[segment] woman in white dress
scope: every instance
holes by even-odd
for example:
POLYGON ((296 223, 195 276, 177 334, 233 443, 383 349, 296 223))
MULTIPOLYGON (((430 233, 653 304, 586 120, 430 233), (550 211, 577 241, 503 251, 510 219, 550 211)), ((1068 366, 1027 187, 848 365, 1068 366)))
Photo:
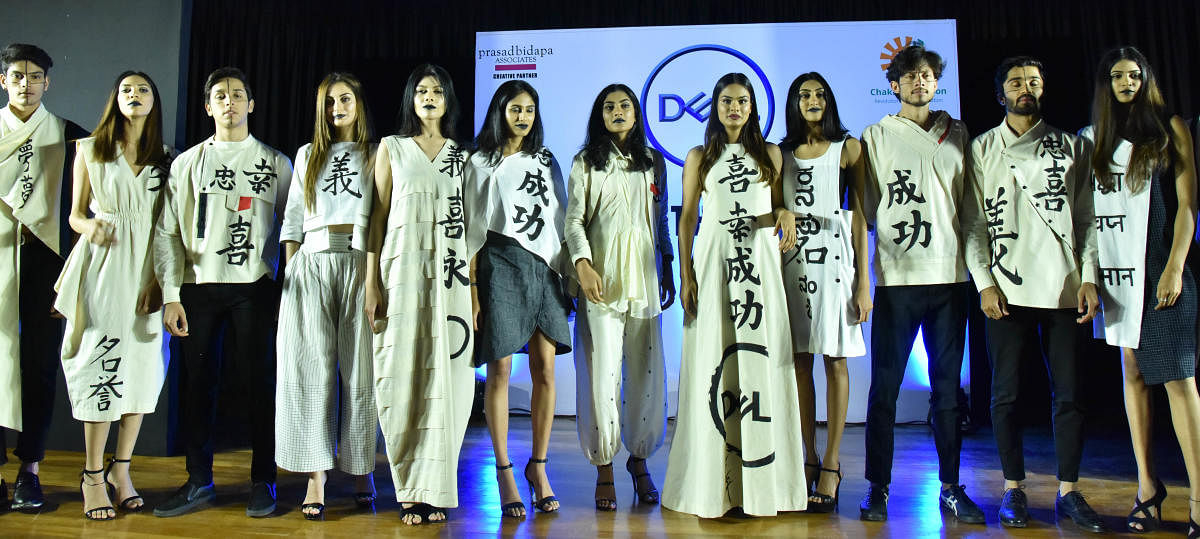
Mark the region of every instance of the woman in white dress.
POLYGON ((462 176, 468 152, 454 139, 459 107, 449 75, 442 67, 426 64, 414 69, 406 83, 400 110, 398 134, 383 138, 375 163, 377 201, 373 212, 365 310, 377 332, 374 349, 377 399, 382 429, 402 519, 408 525, 446 521, 448 508, 458 507, 458 460, 474 397, 473 338, 470 326, 473 289, 468 266, 478 245, 468 235, 462 176))
POLYGON ((809 512, 831 512, 836 510, 841 479, 840 448, 848 405, 849 381, 845 358, 865 355, 865 344, 859 324, 867 321, 872 307, 866 223, 861 210, 864 172, 861 142, 849 135, 841 123, 834 95, 826 80, 817 72, 798 75, 788 90, 785 110, 787 133, 779 145, 783 156, 782 179, 785 205, 795 214, 797 225, 797 247, 783 254, 784 287, 788 298, 804 446, 806 450, 805 476, 809 490, 809 512), (815 395, 813 365, 815 353, 823 356, 826 382, 827 440, 823 459, 818 459, 815 442, 815 395))
POLYGON ((362 306, 367 227, 374 184, 370 118, 360 82, 351 74, 332 72, 317 86, 313 140, 298 150, 280 235, 286 262, 277 336, 276 433, 276 463, 286 470, 309 474, 307 490, 300 512, 307 520, 323 519, 328 470, 335 468, 356 478, 356 505, 368 508, 374 500, 373 472, 375 465, 377 416, 373 387, 370 329, 362 306))
POLYGON ((521 517, 526 514, 513 476, 507 448, 509 379, 512 353, 528 350, 531 379, 532 454, 523 471, 535 508, 546 513, 560 508, 546 473, 547 455, 555 405, 554 355, 570 351, 570 335, 567 318, 571 306, 563 288, 565 189, 559 168, 550 151, 542 145, 542 125, 537 92, 525 81, 513 80, 503 83, 493 96, 467 168, 468 202, 472 209, 469 233, 486 241, 477 258, 478 297, 476 365, 487 364, 485 412, 493 444, 503 516, 521 517))
POLYGON ((61 354, 74 417, 84 422, 86 461, 81 481, 85 517, 91 520, 109 520, 116 517, 107 490, 114 489, 121 510, 135 512, 145 507, 130 478, 130 461, 144 414, 154 411, 164 379, 166 361, 162 353, 161 326, 161 291, 153 273, 150 251, 153 224, 161 207, 161 192, 167 178, 168 156, 162 141, 161 98, 152 80, 145 73, 126 71, 118 77, 93 136, 79 141, 75 160, 72 205, 68 223, 80 235, 54 288, 58 293, 54 307, 68 319, 61 354), (118 443, 106 469, 102 465, 110 424, 119 421, 118 443))
POLYGON ((577 426, 581 447, 598 472, 595 497, 597 510, 614 511, 617 507, 612 462, 623 440, 630 454, 625 466, 632 478, 637 499, 644 503, 658 503, 659 496, 645 462, 663 443, 666 423, 665 363, 661 335, 661 312, 674 302, 675 292, 671 263, 674 257, 667 227, 668 202, 665 166, 661 153, 646 147, 641 108, 633 91, 623 84, 610 84, 598 93, 589 118, 586 142, 572 164, 566 220, 567 242, 580 287, 575 337, 577 390, 577 426))
POLYGON ((663 494, 663 507, 707 518, 719 517, 736 508, 746 514, 764 516, 805 509, 807 500, 803 467, 804 449, 795 433, 801 429, 786 299, 783 288, 780 252, 792 248, 796 240, 794 215, 784 204, 780 178, 781 152, 763 140, 752 85, 743 73, 730 73, 719 79, 711 95, 715 96, 702 147, 693 148, 688 154, 683 171, 683 206, 679 223, 680 297, 685 313, 678 411, 663 494), (706 194, 699 234, 694 236, 702 192, 706 194))

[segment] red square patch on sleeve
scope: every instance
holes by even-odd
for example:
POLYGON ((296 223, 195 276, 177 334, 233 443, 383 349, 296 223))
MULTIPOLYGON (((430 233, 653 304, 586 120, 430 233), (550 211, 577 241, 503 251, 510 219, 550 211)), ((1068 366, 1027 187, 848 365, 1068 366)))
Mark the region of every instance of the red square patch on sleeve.
POLYGON ((251 208, 251 203, 253 199, 252 197, 248 197, 242 196, 239 200, 238 207, 238 211, 247 210, 251 208))

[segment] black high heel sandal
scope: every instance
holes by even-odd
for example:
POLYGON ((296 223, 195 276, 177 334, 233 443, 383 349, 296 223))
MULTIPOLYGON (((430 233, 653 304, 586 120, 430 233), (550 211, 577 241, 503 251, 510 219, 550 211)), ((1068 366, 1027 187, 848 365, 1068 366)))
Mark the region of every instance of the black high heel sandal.
MULTIPOLYGON (((311 503, 303 503, 300 507, 301 514, 303 515, 306 520, 315 521, 323 520, 326 507, 324 503, 313 502, 311 503), (318 510, 314 513, 305 512, 306 509, 315 509, 318 510)), ((328 472, 326 472, 325 479, 322 487, 323 495, 327 486, 329 478, 328 472)))
POLYGON ((445 522, 449 518, 445 510, 431 505, 427 503, 415 503, 406 508, 402 507, 400 514, 402 521, 405 516, 415 516, 420 518, 419 522, 405 523, 409 525, 433 524, 445 522), (439 514, 443 517, 438 520, 431 520, 430 517, 435 514, 439 514))
MULTIPOLYGON (((86 519, 94 521, 107 521, 115 519, 115 510, 112 505, 85 510, 83 514, 86 519), (108 511, 113 511, 113 516, 108 515, 108 511), (104 516, 93 516, 97 513, 104 516)), ((102 474, 102 481, 98 483, 86 483, 87 476, 92 476, 105 473, 103 469, 93 470, 87 470, 86 468, 81 471, 81 480, 80 487, 82 496, 84 495, 83 490, 84 486, 96 486, 107 485, 102 474)), ((107 487, 105 490, 107 494, 107 487)))
MULTIPOLYGON (((602 498, 597 495, 595 499, 595 503, 597 511, 603 511, 607 512, 616 511, 617 507, 617 500, 615 498, 602 498)), ((614 486, 615 491, 615 483, 612 481, 601 481, 597 480, 596 487, 607 486, 614 486)), ((599 466, 596 468, 609 468, 611 476, 612 462, 603 466, 599 466)))
POLYGON ((1154 478, 1156 494, 1146 501, 1140 501, 1135 493, 1135 506, 1127 518, 1127 529, 1134 533, 1148 533, 1157 529, 1161 524, 1161 506, 1167 495, 1165 486, 1160 479, 1154 478), (1152 507, 1156 510, 1153 514, 1148 510, 1152 507), (1136 516, 1140 513, 1145 516, 1136 516))
MULTIPOLYGON (((524 514, 525 507, 523 502, 518 500, 518 501, 505 504, 501 507, 502 517, 525 518, 525 512, 524 514), (515 511, 521 510, 520 515, 515 511)), ((499 476, 502 471, 512 469, 513 465, 511 462, 506 465, 502 466, 497 465, 497 480, 499 483, 499 476)))
POLYGON ((807 495, 811 497, 813 494, 819 476, 821 465, 820 459, 815 463, 804 462, 804 469, 806 484, 807 495), (819 470, 815 473, 809 473, 809 468, 819 470))
MULTIPOLYGON (((104 471, 103 478, 109 492, 110 499, 116 497, 117 486, 108 479, 114 465, 118 463, 131 463, 131 459, 118 459, 114 456, 110 458, 109 463, 104 471)), ((142 496, 138 495, 134 495, 122 500, 118 505, 123 511, 130 512, 139 512, 143 510, 145 506, 142 496), (130 504, 136 501, 143 501, 142 504, 134 506, 130 504)))
POLYGON ((654 488, 652 479, 648 471, 640 473, 635 472, 633 465, 636 462, 645 462, 645 458, 636 458, 631 455, 626 463, 626 470, 630 473, 635 491, 635 495, 641 503, 651 504, 655 504, 659 503, 659 494, 658 489, 654 488), (645 491, 638 490, 638 480, 643 477, 650 478, 651 488, 645 491))
MULTIPOLYGON (((355 504, 361 509, 367 509, 373 506, 376 500, 377 495, 376 492, 364 491, 359 491, 354 494, 355 504)), ((372 477, 372 484, 373 482, 373 474, 372 477)))
POLYGON ((545 513, 549 513, 557 511, 559 507, 551 507, 552 503, 558 502, 557 497, 552 495, 537 499, 537 492, 533 481, 529 476, 530 465, 537 464, 545 465, 549 462, 547 458, 538 459, 530 457, 524 470, 524 475, 529 486, 531 497, 532 505, 540 511, 545 513))
POLYGON ((808 512, 815 513, 831 513, 837 511, 840 494, 840 486, 843 477, 841 471, 839 462, 839 468, 835 470, 822 467, 818 473, 834 473, 838 478, 838 483, 832 496, 826 495, 817 491, 815 485, 808 503, 808 512))

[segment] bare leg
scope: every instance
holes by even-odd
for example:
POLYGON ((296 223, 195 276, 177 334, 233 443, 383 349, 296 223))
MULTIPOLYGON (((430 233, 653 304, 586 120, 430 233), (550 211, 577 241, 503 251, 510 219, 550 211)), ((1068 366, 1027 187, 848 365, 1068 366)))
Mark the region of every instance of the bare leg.
MULTIPOLYGON (((144 502, 139 496, 133 484, 130 472, 131 462, 117 462, 113 466, 108 479, 116 488, 116 499, 118 503, 134 498, 125 509, 136 509, 144 506, 144 502)), ((113 458, 120 460, 130 460, 132 456, 140 430, 144 414, 126 414, 120 419, 117 444, 113 458)))
MULTIPOLYGON (((547 454, 554 415, 556 393, 554 367, 555 353, 555 343, 547 337, 538 328, 529 341, 530 360, 529 365, 531 377, 533 383, 531 399, 532 435, 532 458, 545 459, 547 454)), ((535 487, 535 496, 538 500, 554 495, 544 465, 533 464, 527 467, 526 476, 535 487)), ((560 505, 555 501, 546 505, 545 509, 549 511, 556 510, 560 505)))
POLYGON ((1154 480, 1156 476, 1151 456, 1152 414, 1150 395, 1138 368, 1133 350, 1122 348, 1123 390, 1126 414, 1130 430, 1132 445, 1138 470, 1138 487, 1137 500, 1148 500, 1156 494, 1154 480))
MULTIPOLYGON (((822 465, 824 469, 836 470, 840 469, 840 446, 844 430, 848 404, 848 396, 849 382, 845 358, 825 356, 824 360, 827 386, 827 439, 822 465)), ((840 481, 835 473, 821 473, 815 491, 832 497, 840 481)))
POLYGON ((595 497, 597 509, 606 510, 614 510, 617 508, 613 469, 612 464, 610 463, 605 465, 596 467, 597 473, 597 477, 595 491, 595 497))
POLYGON ((818 478, 819 472, 819 461, 815 443, 815 390, 813 378, 813 366, 814 358, 813 354, 803 353, 794 354, 794 360, 799 404, 802 440, 805 451, 805 483, 810 493, 818 478))
MULTIPOLYGON (((317 471, 308 473, 307 491, 303 504, 317 503, 324 504, 325 500, 325 487, 328 475, 326 471, 317 471)), ((302 508, 302 512, 306 515, 317 515, 321 511, 313 506, 308 508, 302 508)))
MULTIPOLYGON (((511 464, 507 449, 507 439, 509 420, 509 402, 508 395, 511 366, 511 355, 488 363, 485 387, 485 414, 493 446, 496 466, 503 466, 511 464)), ((520 501, 520 495, 511 469, 497 471, 497 481, 500 492, 502 505, 520 501)), ((511 511, 511 516, 523 516, 526 510, 522 507, 511 511)))
POLYGON ((1197 391, 1194 376, 1186 379, 1167 382, 1165 385, 1170 404, 1172 421, 1179 441, 1189 479, 1189 497, 1191 501, 1189 507, 1189 518, 1195 522, 1200 516, 1200 446, 1200 395, 1197 391))
POLYGON ((110 426, 110 422, 84 422, 85 454, 85 470, 100 470, 101 472, 83 475, 83 499, 84 512, 89 514, 94 518, 115 518, 115 510, 100 511, 95 509, 102 507, 111 507, 112 503, 108 496, 102 473, 104 466, 104 454, 110 426))

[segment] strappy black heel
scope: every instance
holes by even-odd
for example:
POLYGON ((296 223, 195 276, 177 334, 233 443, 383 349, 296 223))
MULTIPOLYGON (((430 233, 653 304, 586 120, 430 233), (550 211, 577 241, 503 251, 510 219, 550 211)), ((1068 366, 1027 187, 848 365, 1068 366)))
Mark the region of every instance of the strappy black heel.
POLYGON ((648 471, 638 473, 633 469, 633 464, 637 462, 645 462, 645 458, 638 458, 631 455, 626 463, 626 470, 630 473, 635 491, 635 495, 641 503, 651 504, 655 504, 659 503, 659 491, 654 487, 652 479, 648 471), (638 489, 638 480, 643 477, 649 478, 650 488, 644 491, 638 489))
MULTIPOLYGON (((316 521, 323 520, 326 507, 324 503, 316 502, 312 502, 308 503, 303 503, 300 507, 301 513, 306 520, 316 521), (316 509, 315 513, 304 512, 308 509, 316 509)), ((323 496, 327 488, 329 477, 328 472, 326 472, 324 481, 322 485, 323 496)))
MULTIPOLYGON (((367 509, 373 506, 377 497, 376 492, 368 491, 361 491, 353 493, 356 505, 361 509, 367 509)), ((373 475, 369 474, 368 475, 371 479, 372 485, 372 489, 374 489, 373 482, 373 475)))
MULTIPOLYGON (((107 521, 115 519, 115 510, 113 506, 109 505, 85 510, 83 514, 86 519, 94 521, 107 521), (113 515, 109 515, 109 511, 113 511, 113 515)), ((104 473, 104 469, 92 470, 87 470, 86 468, 81 471, 81 483, 80 481, 81 496, 85 497, 83 491, 84 486, 96 486, 107 485, 103 475, 101 476, 102 481, 98 483, 86 483, 86 477, 104 473)))
POLYGON ((537 464, 545 465, 549 462, 547 458, 538 459, 530 457, 524 470, 524 475, 529 485, 531 497, 532 505, 542 512, 548 513, 557 511, 559 507, 553 507, 552 504, 558 502, 557 497, 552 495, 540 498, 537 498, 537 492, 535 488, 534 482, 529 476, 530 465, 537 464))
MULTIPOLYGON (((110 498, 116 497, 117 486, 108 479, 114 465, 121 463, 131 463, 131 459, 118 459, 113 455, 104 471, 103 478, 109 492, 110 498)), ((122 500, 118 505, 123 511, 130 512, 139 512, 143 510, 145 506, 142 496, 138 495, 134 495, 122 500), (143 501, 143 503, 135 506, 130 504, 137 501, 143 501)))
POLYGON ((835 470, 822 467, 819 469, 819 473, 834 473, 838 478, 838 482, 836 487, 832 496, 821 493, 814 487, 808 503, 808 512, 817 513, 829 513, 837 511, 840 494, 840 486, 843 478, 839 464, 839 468, 835 470))
POLYGON ((1135 493, 1135 506, 1127 518, 1127 529, 1134 533, 1147 533, 1156 530, 1161 524, 1161 506, 1167 495, 1165 486, 1160 479, 1154 478, 1156 494, 1146 501, 1140 501, 1135 493), (1148 510, 1152 507, 1156 510, 1153 514, 1148 510), (1140 514, 1145 516, 1137 516, 1140 514))
POLYGON ((820 459, 815 463, 804 462, 804 469, 806 485, 807 495, 811 497, 813 494, 819 476, 821 465, 820 459), (810 468, 818 470, 817 472, 809 473, 810 468))
MULTIPOLYGON (((617 505, 617 500, 615 498, 602 498, 597 494, 595 501, 596 509, 599 511, 605 511, 607 512, 616 511, 617 505)), ((596 484, 597 490, 603 486, 614 486, 615 491, 615 483, 612 481, 600 481, 598 480, 596 484)), ((598 470, 602 468, 609 468, 611 476, 612 463, 601 466, 597 466, 598 470)))
MULTIPOLYGON (((501 507, 502 516, 505 517, 524 518, 525 514, 524 512, 525 508, 523 502, 518 500, 518 501, 505 504, 501 507), (516 512, 520 509, 520 513, 516 512)), ((499 476, 502 471, 512 469, 513 465, 511 462, 506 465, 502 466, 497 465, 497 480, 499 484, 499 476)))
POLYGON ((444 509, 433 506, 427 503, 416 503, 406 508, 402 508, 400 514, 402 521, 405 516, 415 516, 420 518, 420 522, 405 522, 410 525, 431 524, 444 522, 449 518, 444 509), (431 520, 430 517, 435 514, 439 514, 443 517, 438 520, 431 520))

